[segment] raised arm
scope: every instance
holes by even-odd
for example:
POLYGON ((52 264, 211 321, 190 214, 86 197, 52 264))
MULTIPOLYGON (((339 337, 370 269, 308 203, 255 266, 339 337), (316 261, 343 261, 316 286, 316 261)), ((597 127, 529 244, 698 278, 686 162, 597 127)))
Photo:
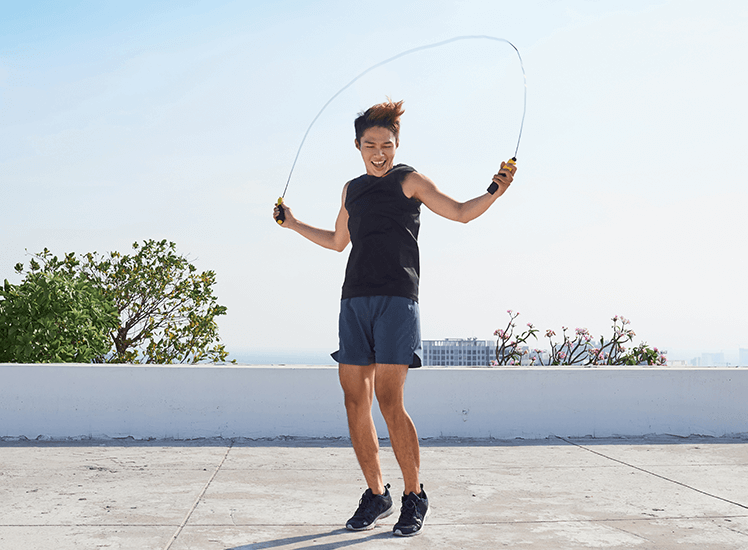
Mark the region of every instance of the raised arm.
POLYGON ((498 188, 493 194, 487 192, 479 196, 464 202, 460 202, 440 191, 431 179, 416 172, 409 174, 403 184, 403 192, 410 198, 415 198, 420 201, 436 214, 451 220, 466 223, 482 215, 508 188, 512 182, 516 166, 502 162, 500 171, 492 177, 492 181, 497 184, 498 188))
MULTIPOLYGON (((331 231, 318 228, 309 225, 296 219, 288 206, 284 204, 285 220, 281 227, 293 230, 314 243, 325 248, 340 252, 344 250, 350 241, 350 236, 348 230, 348 213, 345 207, 345 200, 348 186, 347 182, 342 191, 341 207, 335 222, 335 229, 331 231)), ((274 210, 273 217, 277 220, 279 212, 277 205, 274 210)))

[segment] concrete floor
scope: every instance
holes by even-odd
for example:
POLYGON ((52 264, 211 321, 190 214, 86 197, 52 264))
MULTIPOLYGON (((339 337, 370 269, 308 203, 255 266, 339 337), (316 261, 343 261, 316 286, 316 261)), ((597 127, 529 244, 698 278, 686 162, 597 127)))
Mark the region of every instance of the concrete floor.
MULTIPOLYGON (((651 437, 640 439, 559 439, 522 441, 472 440, 424 440, 421 477, 433 508, 422 535, 404 540, 390 535, 397 513, 371 531, 354 533, 342 529, 365 487, 349 442, 343 440, 191 441, 0 441, 0 550, 72 549, 211 550, 382 548, 434 549, 441 548, 507 548, 549 550, 599 548, 748 550, 748 439, 651 437)), ((381 464, 395 496, 403 489, 400 474, 391 449, 383 442, 381 464)))

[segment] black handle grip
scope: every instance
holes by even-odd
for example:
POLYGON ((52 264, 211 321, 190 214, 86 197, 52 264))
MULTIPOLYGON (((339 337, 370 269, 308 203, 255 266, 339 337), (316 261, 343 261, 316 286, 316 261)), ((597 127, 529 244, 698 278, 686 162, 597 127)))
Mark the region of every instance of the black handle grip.
POLYGON ((278 214, 275 219, 278 224, 282 225, 286 218, 285 214, 285 210, 282 203, 283 203, 283 199, 279 198, 277 203, 276 204, 276 205, 278 209, 278 214))

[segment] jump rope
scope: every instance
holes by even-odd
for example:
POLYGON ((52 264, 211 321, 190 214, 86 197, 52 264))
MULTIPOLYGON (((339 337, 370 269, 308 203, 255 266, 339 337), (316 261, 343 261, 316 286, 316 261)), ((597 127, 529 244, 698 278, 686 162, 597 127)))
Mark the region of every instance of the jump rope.
POLYGON ((431 44, 421 46, 407 50, 373 65, 356 76, 332 96, 323 106, 311 122, 304 135, 295 156, 283 193, 276 203, 278 208, 277 223, 282 225, 285 220, 285 211, 283 205, 284 198, 290 182, 301 151, 311 129, 324 111, 340 94, 361 78, 373 70, 405 56, 424 50, 438 47, 462 40, 489 40, 503 42, 512 47, 517 55, 523 78, 524 89, 523 102, 523 112, 518 134, 514 155, 506 164, 516 165, 518 151, 522 135, 525 118, 527 102, 527 79, 521 55, 517 47, 506 39, 485 35, 467 35, 454 37, 450 39, 431 44))

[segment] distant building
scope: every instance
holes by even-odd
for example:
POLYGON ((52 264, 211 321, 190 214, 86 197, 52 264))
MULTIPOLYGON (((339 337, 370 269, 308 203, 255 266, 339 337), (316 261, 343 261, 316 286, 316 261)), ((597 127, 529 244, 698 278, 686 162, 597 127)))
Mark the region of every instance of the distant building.
POLYGON ((726 366, 727 364, 725 360, 724 353, 720 352, 721 353, 702 353, 701 360, 701 366, 709 367, 722 366, 726 366))
POLYGON ((459 338, 449 338, 442 340, 422 340, 424 366, 491 366, 491 360, 495 360, 495 342, 488 340, 478 340, 474 338, 463 339, 459 338))

